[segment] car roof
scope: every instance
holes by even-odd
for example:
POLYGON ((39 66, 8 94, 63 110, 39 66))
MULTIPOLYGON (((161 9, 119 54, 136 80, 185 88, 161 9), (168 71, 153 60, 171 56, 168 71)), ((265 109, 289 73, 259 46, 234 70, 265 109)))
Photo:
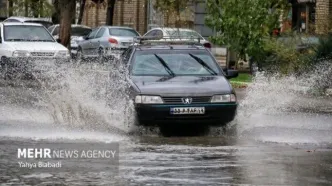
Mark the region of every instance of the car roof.
POLYGON ((152 45, 146 45, 142 44, 144 45, 133 45, 139 50, 205 50, 207 49, 203 46, 199 45, 192 45, 188 44, 178 45, 179 44, 173 45, 162 44, 152 45))
POLYGON ((113 28, 119 28, 128 29, 135 30, 135 29, 131 27, 121 26, 109 26, 105 25, 104 27, 113 28))
POLYGON ((30 21, 41 21, 48 22, 52 23, 53 22, 48 19, 50 18, 34 18, 28 17, 14 16, 10 16, 12 17, 8 17, 5 21, 9 19, 15 19, 21 22, 30 21))
POLYGON ((6 25, 4 26, 9 25, 20 25, 35 26, 44 26, 42 24, 36 23, 29 23, 15 22, 3 22, 0 24, 6 25))
MULTIPOLYGON (((72 24, 71 27, 80 27, 90 29, 92 28, 85 25, 76 24, 72 24)), ((52 26, 56 26, 56 27, 61 25, 57 24, 56 25, 52 25, 52 26)))

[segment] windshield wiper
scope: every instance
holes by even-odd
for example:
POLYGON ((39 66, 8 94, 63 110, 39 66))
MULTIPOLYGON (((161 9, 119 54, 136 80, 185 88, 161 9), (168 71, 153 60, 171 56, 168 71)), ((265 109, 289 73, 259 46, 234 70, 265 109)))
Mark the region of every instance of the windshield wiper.
POLYGON ((156 57, 164 67, 169 74, 174 77, 175 75, 175 74, 170 68, 167 64, 161 57, 156 54, 154 54, 156 57))
POLYGON ((200 58, 190 53, 188 54, 193 58, 199 63, 207 70, 213 75, 217 75, 217 73, 209 66, 200 58))

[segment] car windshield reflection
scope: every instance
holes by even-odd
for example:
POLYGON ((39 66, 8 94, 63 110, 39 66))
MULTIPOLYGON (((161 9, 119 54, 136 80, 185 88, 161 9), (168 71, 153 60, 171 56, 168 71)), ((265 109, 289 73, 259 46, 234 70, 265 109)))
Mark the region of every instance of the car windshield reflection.
POLYGON ((173 76, 173 74, 176 76, 186 76, 190 75, 209 76, 218 75, 220 71, 217 65, 211 56, 206 52, 198 52, 194 53, 195 58, 191 53, 187 53, 186 51, 182 51, 172 51, 151 53, 147 53, 139 51, 136 52, 136 55, 133 60, 132 70, 132 75, 137 76, 173 76), (162 58, 163 63, 159 62, 162 58), (198 59, 202 60, 199 62, 196 60, 198 59))

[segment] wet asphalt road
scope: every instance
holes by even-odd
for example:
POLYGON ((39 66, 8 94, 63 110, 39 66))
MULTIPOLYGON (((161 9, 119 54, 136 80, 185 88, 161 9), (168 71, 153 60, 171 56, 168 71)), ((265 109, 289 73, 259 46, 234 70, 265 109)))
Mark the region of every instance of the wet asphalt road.
MULTIPOLYGON (((212 129, 209 135, 198 137, 173 137, 167 138, 159 136, 157 132, 147 132, 140 135, 127 135, 96 127, 93 130, 78 126, 58 126, 52 124, 49 114, 39 101, 37 88, 30 88, 17 86, 9 87, 7 83, 1 82, 0 93, 0 179, 1 185, 332 185, 332 117, 330 112, 298 112, 294 113, 288 112, 262 113, 252 112, 248 115, 240 107, 239 115, 226 133, 222 133, 217 129, 212 129), (28 145, 45 142, 54 143, 77 143, 78 147, 82 143, 91 142, 96 143, 95 147, 104 145, 110 142, 116 142, 120 144, 119 166, 118 172, 104 167, 98 161, 75 163, 75 160, 64 160, 62 165, 72 165, 67 169, 60 169, 56 171, 44 171, 23 169, 18 167, 15 149, 28 145)), ((321 105, 331 103, 331 98, 306 98, 306 100, 314 100, 316 105, 321 105)), ((244 100, 246 96, 246 89, 237 90, 240 101, 244 100)))

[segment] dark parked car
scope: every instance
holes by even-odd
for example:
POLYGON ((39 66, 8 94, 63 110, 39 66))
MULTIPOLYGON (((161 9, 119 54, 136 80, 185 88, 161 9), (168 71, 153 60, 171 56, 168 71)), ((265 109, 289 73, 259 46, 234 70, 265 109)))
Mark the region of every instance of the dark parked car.
POLYGON ((166 41, 153 42, 145 37, 139 37, 140 43, 132 45, 121 55, 122 63, 127 64, 129 71, 129 80, 132 86, 130 95, 134 102, 137 116, 137 124, 146 126, 157 125, 157 126, 170 127, 176 124, 188 123, 206 126, 224 126, 235 118, 237 107, 237 100, 235 92, 228 80, 229 78, 236 77, 239 73, 235 70, 222 70, 209 50, 199 43, 192 43, 181 41, 181 43, 166 41))

